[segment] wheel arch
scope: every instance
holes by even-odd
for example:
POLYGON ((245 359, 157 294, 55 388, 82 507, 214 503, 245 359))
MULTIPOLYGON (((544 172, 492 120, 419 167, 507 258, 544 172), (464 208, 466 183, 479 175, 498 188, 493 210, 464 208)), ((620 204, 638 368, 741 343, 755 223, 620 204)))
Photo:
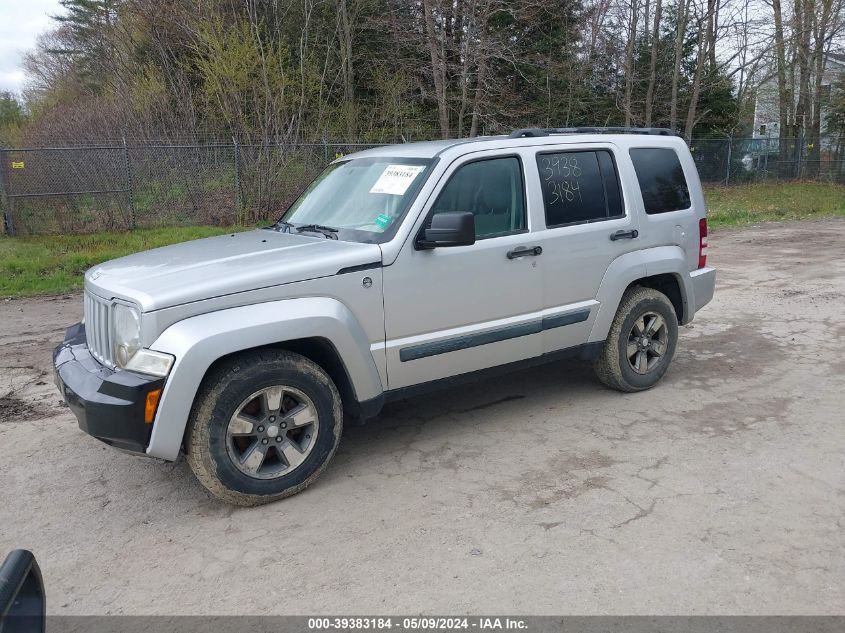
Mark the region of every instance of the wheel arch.
POLYGON ((637 286, 650 288, 665 294, 672 304, 679 323, 685 323, 685 315, 688 309, 685 304, 680 277, 678 274, 670 273, 663 273, 645 277, 631 282, 626 289, 637 286))
POLYGON ((354 416, 357 403, 379 400, 384 389, 370 349, 370 343, 361 326, 346 306, 334 299, 316 297, 284 300, 227 309, 190 318, 169 326, 150 348, 175 355, 176 360, 165 385, 156 415, 147 455, 173 461, 178 457, 193 402, 201 384, 213 367, 235 355, 266 348, 284 349, 302 354, 321 366, 335 382, 346 406, 354 416))
POLYGON ((628 253, 615 259, 608 268, 600 285, 597 296, 600 305, 589 336, 589 342, 602 341, 606 339, 613 319, 624 294, 630 287, 638 285, 652 288, 666 294, 675 309, 679 324, 688 323, 694 315, 694 304, 693 289, 684 252, 679 246, 665 246, 628 253))
POLYGON ((357 399, 354 386, 348 370, 333 342, 324 336, 312 336, 303 338, 280 341, 236 351, 222 356, 214 361, 207 369, 200 384, 201 385, 216 368, 238 356, 264 350, 283 350, 298 354, 312 361, 325 371, 336 385, 340 394, 346 412, 354 417, 361 417, 360 404, 357 399))

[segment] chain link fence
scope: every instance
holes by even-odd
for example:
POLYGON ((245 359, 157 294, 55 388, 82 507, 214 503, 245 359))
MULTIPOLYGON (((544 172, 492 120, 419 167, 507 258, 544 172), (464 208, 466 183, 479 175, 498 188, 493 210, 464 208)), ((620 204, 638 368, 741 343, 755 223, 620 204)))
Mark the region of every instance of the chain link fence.
POLYGON ((122 143, 114 146, 0 149, 0 179, 5 232, 10 235, 22 235, 60 233, 68 234, 183 225, 220 225, 253 224, 278 218, 304 188, 336 157, 375 146, 370 144, 330 143, 259 145, 223 144, 187 145, 129 145, 122 143))
POLYGON ((809 142, 803 138, 715 138, 693 139, 689 145, 702 182, 727 185, 734 185, 756 182, 800 180, 845 183, 845 136, 833 135, 823 135, 818 142, 809 142))
MULTIPOLYGON (((124 141, 112 144, 53 148, 0 149, 0 190, 5 232, 10 235, 63 234, 182 225, 248 225, 276 219, 323 168, 336 157, 377 145, 359 143, 237 144, 128 144, 124 141)), ((703 183, 731 185, 760 181, 805 179, 845 183, 845 138, 825 136, 815 148, 801 139, 738 139, 726 138, 695 139, 689 144, 703 183)))

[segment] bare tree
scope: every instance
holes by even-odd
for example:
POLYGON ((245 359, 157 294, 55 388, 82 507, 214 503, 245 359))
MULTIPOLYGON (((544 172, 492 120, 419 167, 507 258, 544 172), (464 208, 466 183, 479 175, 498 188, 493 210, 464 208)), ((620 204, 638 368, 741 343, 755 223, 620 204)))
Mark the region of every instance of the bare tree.
POLYGON ((683 61, 683 55, 684 41, 688 19, 689 4, 692 0, 678 0, 673 55, 673 68, 671 84, 670 118, 669 125, 671 129, 676 130, 678 122, 678 103, 679 89, 681 74, 681 65, 683 61))
POLYGON ((444 52, 444 45, 438 31, 435 18, 435 13, 439 13, 439 4, 435 4, 436 0, 423 0, 424 17, 425 23, 426 41, 431 61, 431 71, 435 88, 441 136, 445 139, 450 137, 449 111, 446 90, 446 62, 444 52))
POLYGON ((628 39, 626 47, 624 68, 625 72, 624 111, 624 126, 631 126, 633 117, 632 108, 634 75, 636 74, 635 61, 636 43, 637 37, 639 6, 639 0, 630 0, 628 16, 628 39))
POLYGON ((654 96, 657 77, 657 63, 660 46, 660 26, 662 18, 662 0, 655 0, 654 15, 654 19, 651 37, 651 49, 649 71, 649 78, 645 104, 645 126, 649 128, 652 124, 652 116, 654 101, 654 96))

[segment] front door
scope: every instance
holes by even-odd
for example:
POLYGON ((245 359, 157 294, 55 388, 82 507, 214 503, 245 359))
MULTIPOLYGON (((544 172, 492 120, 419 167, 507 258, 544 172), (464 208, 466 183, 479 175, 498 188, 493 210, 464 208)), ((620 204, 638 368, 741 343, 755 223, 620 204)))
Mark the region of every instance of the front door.
POLYGON ((481 152, 454 162, 443 177, 426 217, 439 212, 471 212, 475 215, 476 241, 475 245, 416 250, 412 239, 407 243, 393 264, 384 268, 385 326, 388 381, 391 390, 537 356, 542 353, 542 257, 532 253, 534 235, 529 229, 523 164, 519 156, 490 152, 481 152))

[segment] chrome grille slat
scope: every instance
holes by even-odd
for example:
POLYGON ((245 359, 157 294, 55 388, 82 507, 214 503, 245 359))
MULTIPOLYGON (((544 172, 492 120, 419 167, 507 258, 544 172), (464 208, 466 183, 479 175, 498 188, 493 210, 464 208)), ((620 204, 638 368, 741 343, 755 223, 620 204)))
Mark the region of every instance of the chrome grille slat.
POLYGON ((97 341, 96 348, 97 352, 101 359, 102 359, 104 355, 103 334, 103 319, 102 304, 95 301, 95 307, 97 315, 95 332, 97 341))
MULTIPOLYGON (((114 357, 112 351, 112 343, 110 323, 104 328, 105 336, 105 342, 104 353, 107 360, 111 363, 114 357)), ((108 316, 112 313, 107 305, 106 310, 107 317, 104 323, 108 323, 108 316)))
POLYGON ((110 308, 111 302, 100 298, 86 291, 84 295, 84 307, 85 329, 89 350, 96 359, 108 366, 113 367, 112 349, 109 324, 110 308))
POLYGON ((99 359, 100 355, 99 351, 99 320, 100 318, 97 304, 93 298, 89 297, 91 308, 92 320, 89 341, 89 347, 93 352, 95 356, 99 359))
POLYGON ((93 347, 95 355, 98 359, 101 359, 100 336, 100 330, 101 326, 100 321, 101 317, 98 303, 92 298, 92 314, 94 315, 92 327, 93 343, 93 347))
POLYGON ((111 363, 111 359, 108 353, 108 349, 109 329, 108 325, 109 305, 100 303, 101 311, 101 317, 99 330, 101 338, 101 346, 100 351, 104 361, 111 363))
POLYGON ((99 318, 98 323, 98 330, 97 328, 99 342, 98 351, 105 360, 107 351, 106 338, 106 328, 105 326, 107 322, 106 310, 102 303, 98 303, 99 318))

